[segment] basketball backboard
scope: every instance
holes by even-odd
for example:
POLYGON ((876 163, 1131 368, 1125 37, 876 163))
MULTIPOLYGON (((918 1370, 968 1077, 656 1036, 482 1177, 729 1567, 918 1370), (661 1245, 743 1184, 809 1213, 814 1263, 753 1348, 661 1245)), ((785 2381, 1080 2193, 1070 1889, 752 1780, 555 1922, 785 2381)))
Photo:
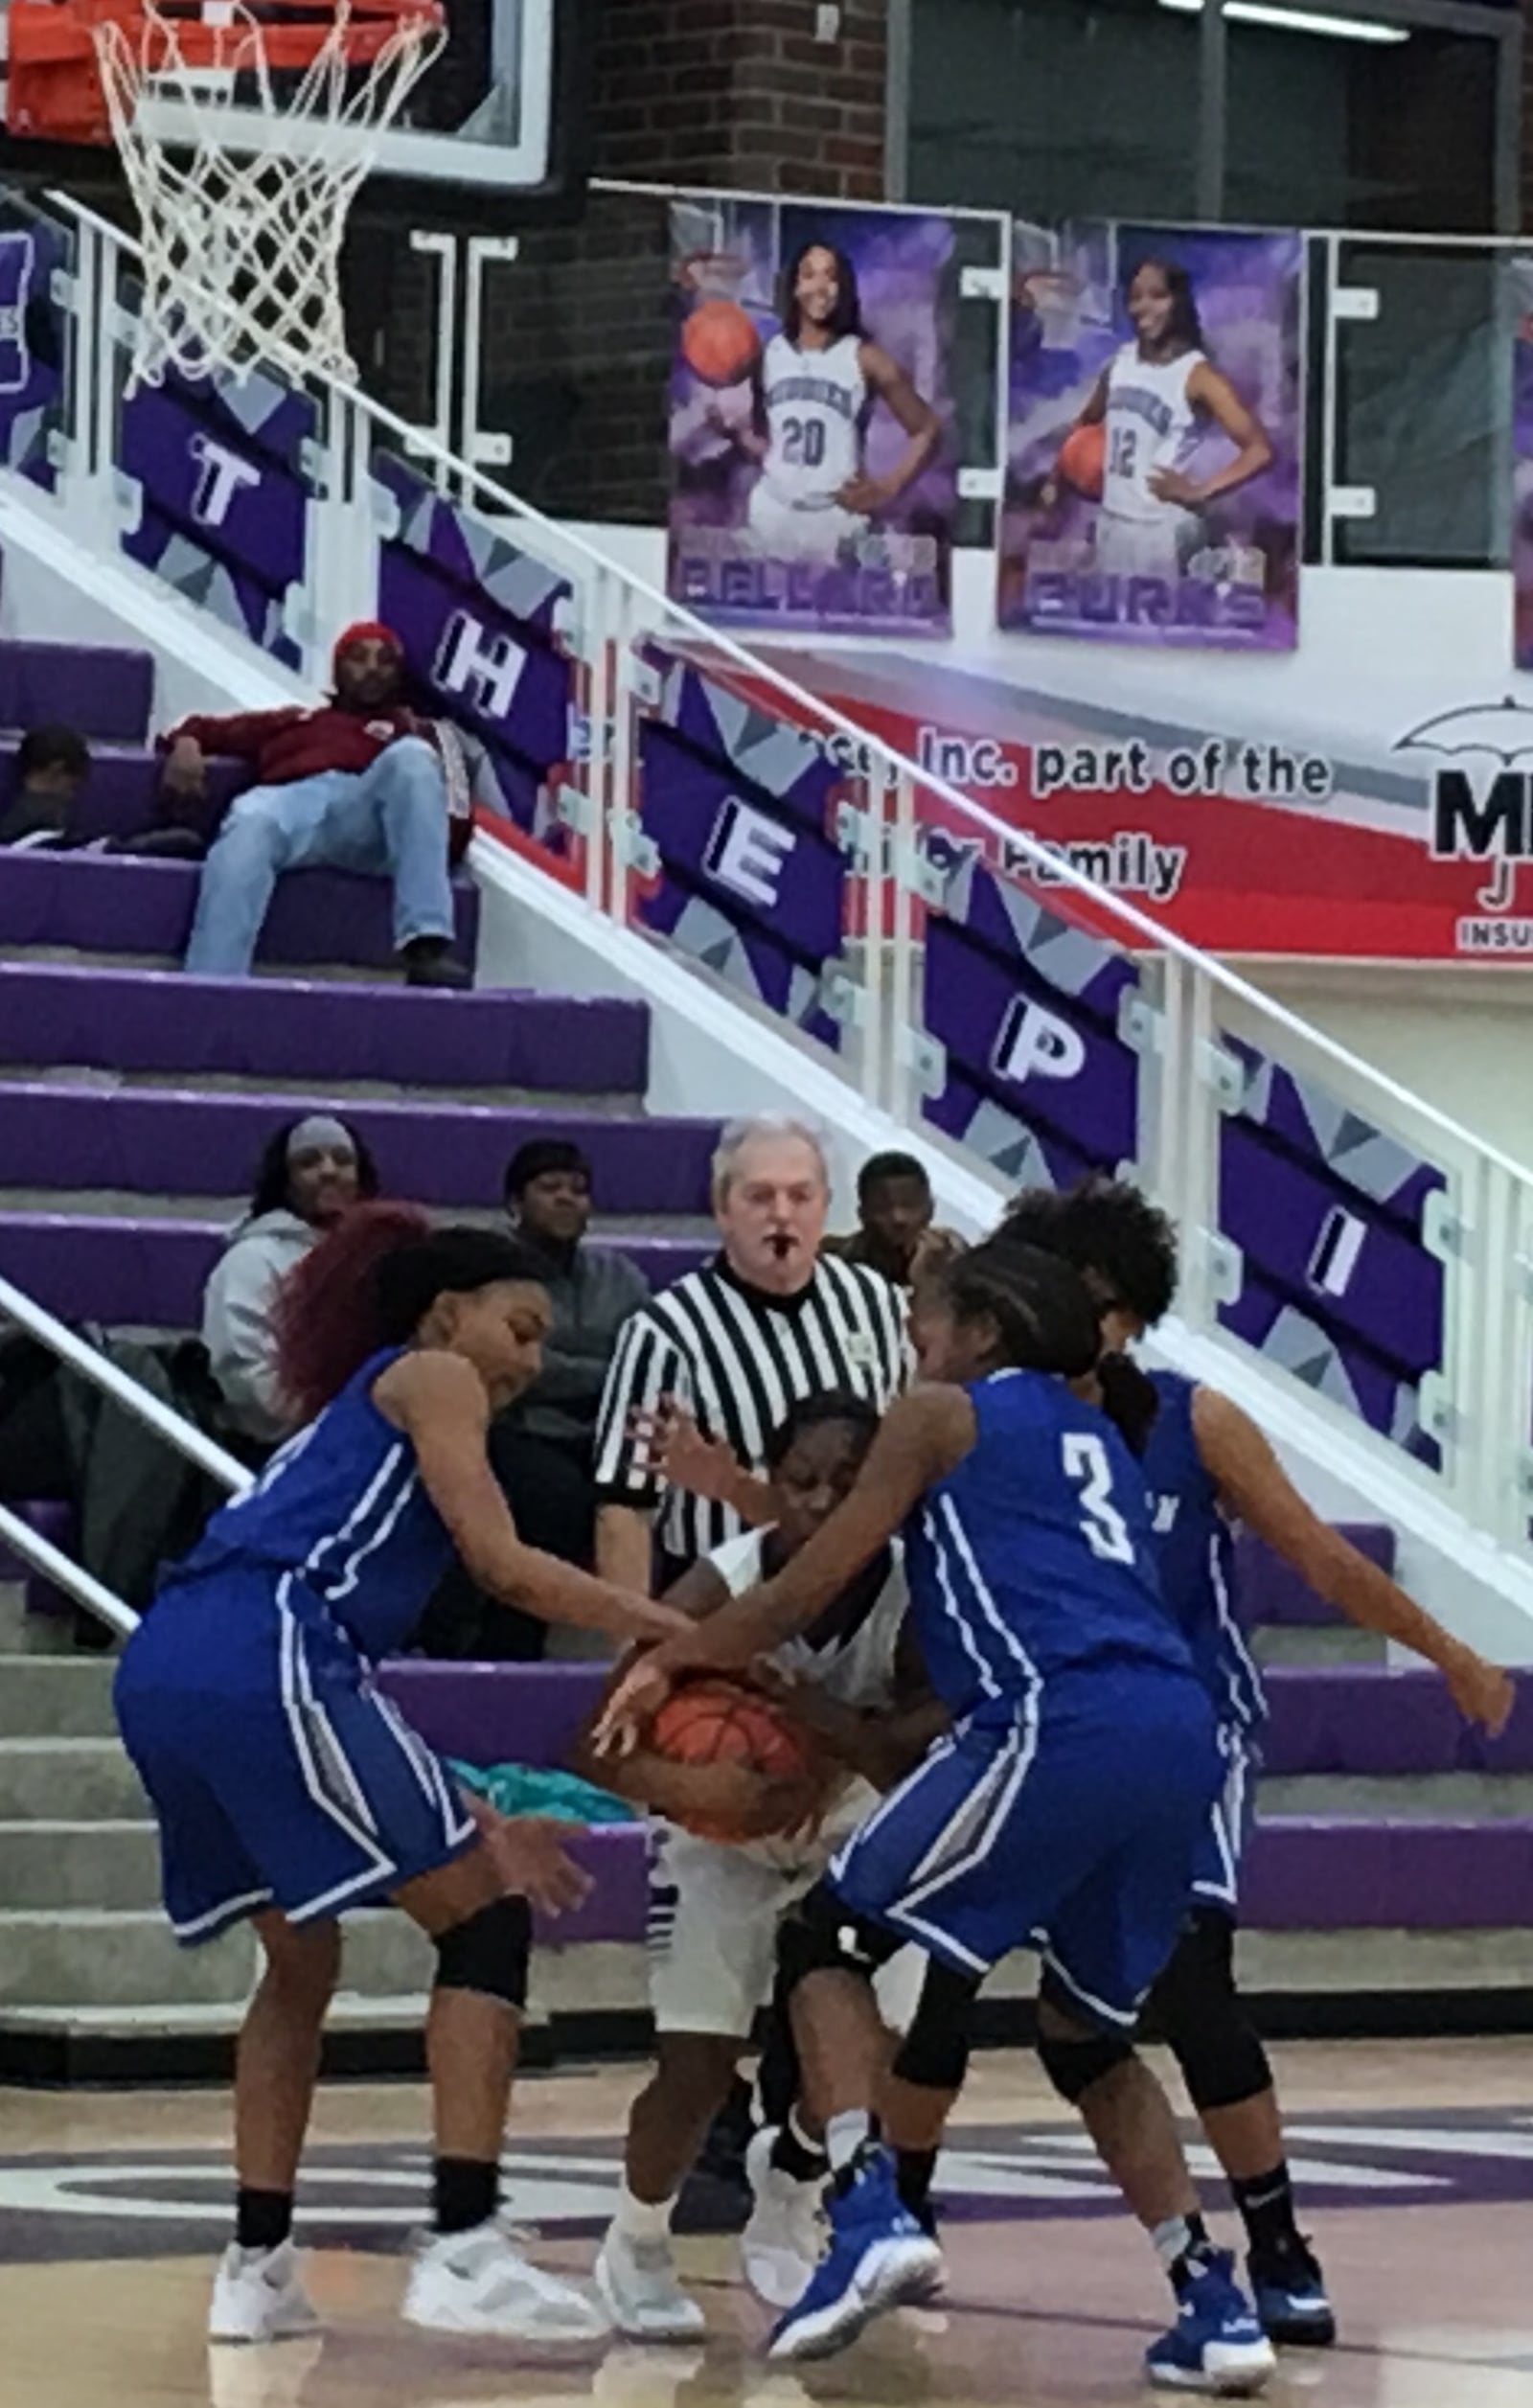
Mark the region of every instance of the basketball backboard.
MULTIPOLYGON (((380 137, 376 166, 352 210, 353 222, 393 228, 402 237, 417 229, 483 235, 513 233, 525 224, 578 213, 587 171, 587 19, 596 0, 443 0, 446 46, 408 99, 401 122, 380 137)), ((44 91, 42 107, 12 63, 11 9, 38 11, 62 5, 62 0, 0 0, 0 53, 6 99, 0 136, 0 181, 36 191, 55 186, 93 204, 122 197, 125 185, 105 121, 84 140, 81 129, 97 112, 88 104, 75 109, 76 123, 47 122, 55 92, 44 91)), ((173 150, 180 131, 176 101, 153 100, 153 131, 173 150)), ((228 14, 227 0, 171 0, 176 13, 228 14)), ((251 108, 246 128, 250 149, 267 148, 268 118, 251 108)), ((246 112, 236 109, 224 124, 238 137, 246 112)), ((248 0, 251 15, 262 16, 262 0, 248 0)))

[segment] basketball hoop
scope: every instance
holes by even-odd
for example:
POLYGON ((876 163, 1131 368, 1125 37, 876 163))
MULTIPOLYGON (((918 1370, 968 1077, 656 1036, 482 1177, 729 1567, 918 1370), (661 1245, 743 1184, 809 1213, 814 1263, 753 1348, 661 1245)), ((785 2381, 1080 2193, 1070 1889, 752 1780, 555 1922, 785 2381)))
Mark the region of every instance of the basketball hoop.
POLYGON ((296 0, 68 0, 74 14, 88 27, 111 127, 140 218, 146 289, 135 331, 130 385, 160 382, 171 367, 193 379, 225 370, 243 377, 264 359, 355 382, 339 287, 340 254, 350 207, 413 86, 437 57, 446 38, 439 0, 340 0, 332 8, 296 0))

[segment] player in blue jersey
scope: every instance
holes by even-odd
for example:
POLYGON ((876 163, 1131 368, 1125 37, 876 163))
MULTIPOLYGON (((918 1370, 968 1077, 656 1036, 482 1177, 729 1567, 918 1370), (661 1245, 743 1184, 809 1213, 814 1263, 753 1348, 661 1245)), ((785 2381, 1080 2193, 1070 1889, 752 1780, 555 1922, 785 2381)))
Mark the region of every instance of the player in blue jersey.
POLYGON ((180 1940, 194 1946, 249 1918, 264 1949, 264 1971, 240 2032, 236 2085, 237 2229, 216 2284, 209 2332, 216 2341, 272 2340, 313 2325, 290 2238, 295 2180, 317 2072, 321 2028, 339 1970, 339 1915, 387 1898, 433 1940, 438 1964, 425 2038, 435 2104, 435 2229, 411 2266, 404 2314, 423 2327, 553 2341, 585 2341, 606 2328, 592 2299, 531 2266, 497 2221, 499 2162, 527 1969, 531 1900, 553 1909, 578 1902, 585 1885, 544 1823, 502 1820, 464 1799, 446 1766, 374 1685, 372 1666, 406 1641, 455 1548, 481 1588, 539 1617, 629 1637, 664 1634, 680 1618, 521 1544, 486 1456, 488 1419, 536 1378, 551 1313, 536 1260, 509 1238, 467 1227, 436 1230, 406 1206, 361 1205, 304 1261, 282 1296, 278 1354, 286 1392, 319 1415, 279 1453, 257 1484, 215 1514, 194 1552, 172 1570, 124 1653, 115 1688, 120 1727, 159 1823, 166 1907, 180 1940))
MULTIPOLYGON (((1091 1381, 1101 1348, 1095 1314, 1081 1281, 1058 1261, 1025 1249, 993 1247, 957 1258, 924 1306, 924 1387, 892 1407, 849 1499, 789 1564, 691 1633, 666 1642, 629 1676, 607 1711, 608 1741, 624 1746, 681 1669, 740 1666, 805 1627, 902 1524, 920 1650, 954 1724, 855 1835, 786 1926, 781 1961, 811 2108, 824 2123, 831 2165, 830 2246, 803 2297, 776 2328, 774 2356, 828 2355, 886 2308, 928 2294, 942 2268, 938 2246, 898 2198, 894 2161, 873 2139, 870 2119, 883 2053, 870 1976, 903 1943, 928 1950, 927 2022, 961 2036, 973 1997, 999 1958, 1046 1932, 1049 1989, 1040 2010, 1043 2059, 1066 2097, 1091 2092, 1130 2204, 1162 2242, 1181 2302, 1178 2327, 1150 2354, 1152 2374, 1210 2388, 1258 2388, 1273 2365, 1271 2350, 1232 2279, 1230 2262, 1193 2229, 1198 2210, 1165 2097, 1128 2044, 1143 1997, 1175 1946, 1198 1840, 1222 1778, 1214 1718, 1186 1646, 1155 1589, 1146 1484, 1114 1421, 1066 1384, 1091 1381)), ((1143 1381, 1125 1366, 1111 1402, 1119 1420, 1144 1410, 1143 1381)))
MULTIPOLYGON (((1324 2345, 1335 2339, 1335 2320, 1318 2264, 1298 2229, 1271 2067, 1237 1991, 1233 1963, 1240 1864, 1267 1707, 1259 1672, 1240 1631, 1234 1592, 1233 1527, 1239 1523, 1255 1532, 1352 1622, 1408 1647, 1440 1669, 1461 1712, 1494 1731, 1503 1725, 1514 1698, 1509 1676, 1453 1637, 1301 1499, 1258 1426, 1230 1400, 1172 1371, 1151 1374, 1158 1403, 1142 1461, 1154 1502, 1160 1584, 1216 1709, 1226 1777, 1202 1834, 1184 1933, 1152 1998, 1151 2013, 1177 2054, 1189 2094, 1227 2177, 1247 2232, 1249 2274, 1268 2334, 1284 2343, 1324 2345)), ((1104 1344, 1115 1352, 1139 1338, 1170 1310, 1177 1282, 1176 1236, 1170 1221, 1133 1185, 1095 1178, 1066 1194, 1027 1190, 1010 1207, 997 1243, 1055 1252, 1080 1272, 1101 1313, 1104 1344)))

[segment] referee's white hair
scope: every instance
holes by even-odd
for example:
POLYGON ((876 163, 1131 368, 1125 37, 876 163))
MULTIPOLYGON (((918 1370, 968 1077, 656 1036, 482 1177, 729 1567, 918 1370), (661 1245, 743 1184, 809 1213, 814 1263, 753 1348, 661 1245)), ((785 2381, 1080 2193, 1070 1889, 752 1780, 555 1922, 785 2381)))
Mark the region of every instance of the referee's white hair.
POLYGON ((725 1125, 711 1159, 711 1194, 716 1208, 724 1199, 741 1155, 752 1144, 764 1140, 794 1139, 808 1146, 816 1158, 826 1188, 832 1183, 824 1135, 811 1122, 789 1114, 766 1113, 737 1119, 725 1125))

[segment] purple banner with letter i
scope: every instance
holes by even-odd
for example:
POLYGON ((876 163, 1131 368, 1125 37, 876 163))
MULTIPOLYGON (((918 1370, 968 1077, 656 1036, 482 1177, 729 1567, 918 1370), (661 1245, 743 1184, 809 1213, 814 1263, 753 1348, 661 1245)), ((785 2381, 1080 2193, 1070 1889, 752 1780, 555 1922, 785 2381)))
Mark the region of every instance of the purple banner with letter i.
POLYGON ((950 435, 952 334, 958 287, 952 224, 937 215, 742 200, 674 203, 672 232, 675 344, 670 393, 670 595, 717 624, 930 634, 950 632, 950 571, 956 482, 950 435))
POLYGON ((998 616, 1002 627, 1148 645, 1278 651, 1295 646, 1302 418, 1301 383, 1303 243, 1297 233, 1264 235, 1113 224, 1073 225, 1052 238, 1017 226, 1011 325, 1008 461, 999 569, 998 616))

